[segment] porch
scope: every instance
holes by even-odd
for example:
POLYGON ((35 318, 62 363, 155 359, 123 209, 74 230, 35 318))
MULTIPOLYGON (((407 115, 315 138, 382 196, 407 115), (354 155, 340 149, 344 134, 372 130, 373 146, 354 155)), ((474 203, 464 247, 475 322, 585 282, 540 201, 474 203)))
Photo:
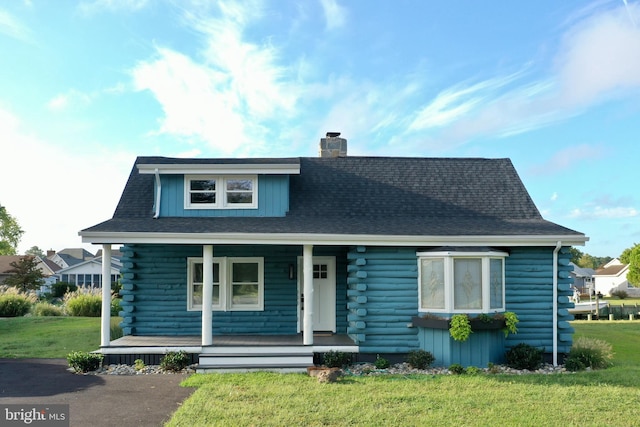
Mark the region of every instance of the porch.
POLYGON ((105 363, 114 363, 133 364, 136 359, 141 359, 147 364, 158 364, 162 356, 168 352, 183 350, 190 354, 192 363, 197 363, 197 373, 209 372, 262 370, 301 371, 314 364, 314 353, 324 353, 330 351, 337 351, 351 353, 359 353, 359 347, 345 334, 314 334, 313 345, 304 345, 303 333, 294 335, 243 335, 213 336, 212 345, 201 345, 201 336, 125 336, 110 342, 109 346, 101 347, 100 351, 105 357, 105 363))

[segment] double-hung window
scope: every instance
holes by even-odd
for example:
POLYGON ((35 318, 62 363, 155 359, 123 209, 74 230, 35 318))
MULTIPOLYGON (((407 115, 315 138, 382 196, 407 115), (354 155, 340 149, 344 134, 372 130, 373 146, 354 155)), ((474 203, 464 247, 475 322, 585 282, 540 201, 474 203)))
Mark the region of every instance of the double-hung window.
POLYGON ((473 313, 484 313, 500 311, 504 311, 505 277, 504 260, 508 253, 492 250, 467 252, 459 251, 421 252, 417 253, 419 270, 419 311, 454 313, 458 312, 473 313))
POLYGON ((185 175, 185 209, 248 209, 257 207, 257 176, 215 175, 185 175))
MULTIPOLYGON (((213 259, 213 282, 212 309, 219 311, 262 311, 264 306, 264 267, 263 258, 254 257, 240 258, 221 257, 213 259)), ((188 310, 202 310, 203 292, 204 285, 203 278, 203 258, 188 258, 188 310)))

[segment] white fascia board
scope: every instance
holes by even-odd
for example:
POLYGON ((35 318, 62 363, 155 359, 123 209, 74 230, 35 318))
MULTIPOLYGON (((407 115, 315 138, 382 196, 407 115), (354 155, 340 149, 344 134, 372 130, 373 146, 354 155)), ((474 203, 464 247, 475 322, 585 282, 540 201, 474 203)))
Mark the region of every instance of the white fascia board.
POLYGON ((292 174, 296 175, 300 174, 300 164, 281 164, 276 163, 272 164, 142 164, 136 165, 140 174, 155 174, 156 172, 160 174, 221 174, 232 175, 247 174, 261 174, 265 175, 274 174, 292 174))
POLYGON ((276 234, 222 233, 140 233, 80 232, 83 243, 104 244, 126 244, 130 243, 153 244, 229 244, 302 245, 306 244, 317 245, 358 245, 381 246, 519 246, 555 246, 559 240, 565 246, 583 246, 590 238, 576 235, 520 236, 401 236, 395 235, 383 236, 379 235, 305 234, 286 233, 276 234))

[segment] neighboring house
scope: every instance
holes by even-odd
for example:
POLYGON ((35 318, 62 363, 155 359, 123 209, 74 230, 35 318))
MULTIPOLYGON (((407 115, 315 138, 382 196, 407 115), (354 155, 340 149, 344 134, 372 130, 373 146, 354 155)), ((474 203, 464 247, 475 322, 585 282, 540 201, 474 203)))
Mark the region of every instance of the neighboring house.
MULTIPOLYGON (((79 287, 90 288, 102 288, 102 258, 95 257, 91 259, 77 263, 69 267, 59 270, 57 274, 59 281, 74 284, 79 287)), ((113 286, 119 280, 121 264, 118 258, 112 257, 110 265, 110 282, 113 286)))
MULTIPOLYGON (((8 277, 15 274, 11 272, 14 268, 11 264, 19 261, 26 256, 32 257, 32 255, 14 255, 10 256, 0 256, 0 284, 8 277)), ((55 273, 56 266, 52 263, 45 259, 36 256, 37 264, 37 268, 42 272, 45 282, 51 276, 55 273)))
POLYGON ((480 366, 501 362, 506 350, 521 342, 544 349, 549 360, 556 363, 572 346, 570 256, 569 247, 587 242, 585 235, 543 219, 509 159, 449 158, 347 157, 345 140, 334 133, 321 139, 320 158, 202 159, 142 157, 137 158, 112 219, 80 231, 84 243, 102 244, 104 258, 110 256, 111 244, 122 244, 122 325, 126 337, 110 341, 108 304, 103 304, 101 350, 108 361, 152 360, 168 350, 186 349, 202 369, 273 367, 299 368, 311 364, 314 354, 331 350, 355 352, 358 360, 373 360, 378 355, 400 361, 410 350, 423 349, 434 353, 437 365, 461 364, 480 366), (423 325, 424 316, 446 318, 455 313, 477 314, 513 311, 519 316, 518 333, 505 338, 500 330, 474 332, 465 344, 452 341, 446 329, 423 325))
POLYGON ((630 285, 627 279, 627 274, 630 266, 622 263, 619 259, 615 258, 594 273, 594 283, 596 292, 600 292, 604 295, 611 295, 611 292, 618 290, 624 290, 630 296, 636 297, 640 296, 640 288, 636 288, 630 285))
POLYGON ((56 264, 61 268, 67 268, 69 267, 96 257, 98 255, 94 255, 82 248, 66 248, 58 252, 51 250, 47 251, 47 258, 56 264))
POLYGON ((570 273, 571 277, 573 280, 573 286, 578 289, 579 293, 583 294, 590 295, 594 292, 593 276, 596 271, 590 268, 582 268, 571 262, 572 271, 570 273))

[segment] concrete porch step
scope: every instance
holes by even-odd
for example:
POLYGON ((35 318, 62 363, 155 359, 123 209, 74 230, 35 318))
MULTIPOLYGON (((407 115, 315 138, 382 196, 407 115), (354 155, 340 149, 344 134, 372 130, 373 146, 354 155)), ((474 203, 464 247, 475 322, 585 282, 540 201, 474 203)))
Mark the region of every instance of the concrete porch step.
POLYGON ((303 371, 309 366, 313 366, 313 353, 311 349, 299 346, 275 346, 271 347, 203 347, 199 357, 197 372, 201 373, 208 372, 261 370, 296 371, 303 371))

